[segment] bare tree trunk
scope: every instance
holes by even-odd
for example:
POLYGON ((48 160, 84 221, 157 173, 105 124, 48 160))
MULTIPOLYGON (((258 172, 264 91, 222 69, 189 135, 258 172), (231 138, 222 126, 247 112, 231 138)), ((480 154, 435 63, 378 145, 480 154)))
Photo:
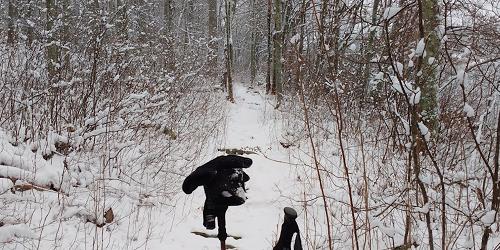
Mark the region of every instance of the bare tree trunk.
MULTIPOLYGON (((495 211, 494 222, 496 220, 500 206, 500 188, 499 177, 500 167, 499 163, 500 157, 500 110, 497 119, 496 140, 494 157, 493 158, 493 173, 492 180, 493 190, 491 206, 491 211, 495 211)), ((490 235, 492 232, 490 226, 486 226, 484 230, 481 242, 481 250, 487 249, 487 245, 490 235)))
POLYGON ((16 0, 9 0, 8 5, 8 20, 7 43, 11 45, 13 45, 15 42, 17 38, 16 29, 16 25, 14 24, 18 21, 17 20, 16 0))
POLYGON ((164 15, 165 29, 165 33, 167 36, 171 35, 172 29, 173 29, 173 25, 172 0, 165 0, 164 3, 164 15))
MULTIPOLYGON (((368 93, 368 89, 371 66, 370 62, 374 54, 374 45, 375 35, 376 33, 374 29, 370 29, 368 37, 368 43, 365 50, 365 63, 364 76, 362 80, 364 82, 364 86, 363 88, 364 94, 368 93)), ((377 16, 378 7, 380 3, 380 0, 374 0, 373 3, 372 13, 371 18, 372 25, 375 25, 377 21, 377 16)))
POLYGON ((174 53, 174 49, 173 26, 173 17, 172 0, 165 0, 164 5, 164 10, 165 34, 167 46, 166 48, 167 52, 166 51, 165 65, 168 70, 173 71, 175 70, 174 53))
POLYGON ((63 16, 62 25, 63 25, 62 30, 62 34, 61 38, 62 42, 67 46, 63 46, 62 53, 63 57, 64 67, 65 67, 69 66, 70 62, 70 51, 66 48, 68 48, 67 43, 71 42, 70 41, 70 15, 71 17, 70 8, 70 0, 62 0, 62 12, 63 16))
POLYGON ((437 95, 438 77, 436 68, 440 43, 436 33, 436 29, 439 23, 438 16, 438 5, 437 0, 418 0, 419 14, 419 36, 425 43, 425 53, 419 56, 417 63, 416 85, 420 87, 422 93, 420 102, 421 114, 423 115, 423 119, 431 131, 434 132, 437 128, 437 95))
POLYGON ((118 34, 120 35, 121 39, 126 40, 128 39, 128 20, 127 9, 127 5, 124 0, 117 0, 117 5, 118 11, 117 15, 118 17, 116 23, 117 21, 117 26, 118 34))
POLYGON ((47 60, 48 72, 49 82, 54 83, 57 79, 57 68, 59 64, 58 55, 59 54, 56 42, 57 35, 55 30, 53 30, 55 21, 58 15, 56 9, 55 0, 46 0, 47 18, 46 28, 48 32, 47 60))
POLYGON ((231 6, 232 0, 225 0, 225 5, 226 17, 225 15, 226 23, 225 21, 226 29, 226 46, 225 50, 226 60, 226 76, 225 78, 226 86, 228 93, 227 99, 231 102, 234 102, 233 90, 232 75, 232 66, 233 52, 231 24, 231 6))
POLYGON ((208 0, 208 39, 209 41, 208 46, 209 50, 208 55, 208 63, 209 63, 208 67, 209 75, 215 78, 217 75, 217 46, 216 38, 217 36, 217 0, 208 0))
POLYGON ((273 67, 273 73, 272 94, 276 94, 277 98, 277 102, 276 106, 277 108, 281 104, 283 88, 282 83, 282 62, 283 36, 282 23, 281 0, 274 0, 274 25, 275 23, 274 30, 274 37, 273 42, 274 40, 273 67))
POLYGON ((256 53, 257 45, 257 18, 256 16, 257 12, 256 10, 257 6, 255 0, 251 0, 251 9, 252 13, 251 26, 251 40, 250 61, 250 81, 252 85, 254 83, 257 71, 257 57, 256 53))
POLYGON ((268 0, 267 22, 267 26, 268 30, 267 35, 267 52, 268 52, 267 69, 266 90, 266 94, 269 94, 271 90, 271 82, 272 72, 271 68, 272 60, 272 49, 271 45, 272 33, 271 34, 272 26, 272 17, 272 0, 268 0))
MULTIPOLYGON (((29 22, 27 28, 26 26, 27 42, 28 46, 31 46, 33 42, 34 38, 34 31, 32 26, 29 22)), ((30 21, 32 21, 33 13, 33 8, 35 7, 36 3, 35 3, 31 0, 27 2, 28 8, 26 15, 26 19, 30 21)))

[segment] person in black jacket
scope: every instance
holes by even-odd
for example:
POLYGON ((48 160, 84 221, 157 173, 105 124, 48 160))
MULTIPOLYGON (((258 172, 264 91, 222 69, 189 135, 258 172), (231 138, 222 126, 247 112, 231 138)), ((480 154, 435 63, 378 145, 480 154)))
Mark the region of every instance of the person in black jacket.
POLYGON ((300 231, 298 225, 295 220, 297 217, 297 213, 294 209, 289 207, 285 207, 284 210, 285 214, 283 223, 281 229, 279 240, 273 248, 273 250, 291 250, 291 243, 294 232, 297 234, 294 245, 294 250, 303 250, 300 236, 300 231))
POLYGON ((206 198, 203 211, 203 225, 210 230, 215 228, 216 217, 219 225, 218 230, 218 238, 223 242, 227 237, 225 226, 225 214, 229 206, 235 206, 242 205, 246 200, 246 193, 245 184, 250 178, 242 169, 252 166, 252 159, 235 155, 228 155, 226 156, 220 156, 210 161, 199 167, 186 178, 183 183, 182 188, 186 194, 190 194, 199 186, 203 186, 205 192, 206 198))

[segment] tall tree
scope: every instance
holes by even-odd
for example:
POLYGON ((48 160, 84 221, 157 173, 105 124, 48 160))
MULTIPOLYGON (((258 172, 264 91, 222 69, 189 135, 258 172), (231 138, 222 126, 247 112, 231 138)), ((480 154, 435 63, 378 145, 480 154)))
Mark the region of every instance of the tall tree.
POLYGON ((175 69, 174 54, 174 41, 172 35, 173 37, 173 0, 165 0, 164 3, 164 15, 165 29, 164 27, 166 41, 167 45, 167 50, 165 61, 165 65, 168 70, 172 71, 175 69))
POLYGON ((126 0, 117 0, 116 4, 117 6, 117 21, 116 19, 118 33, 120 38, 124 39, 122 40, 127 40, 128 38, 128 22, 127 5, 125 1, 126 0))
POLYGON ((274 35, 273 44, 274 48, 273 59, 273 74, 272 93, 277 95, 277 106, 279 106, 281 102, 282 98, 282 62, 283 36, 282 23, 281 0, 274 0, 274 35))
POLYGON ((29 0, 27 3, 27 9, 25 17, 26 21, 25 32, 26 32, 27 40, 27 44, 30 45, 32 44, 34 38, 33 21, 32 22, 33 15, 33 11, 35 4, 32 0, 29 0))
POLYGON ((271 43, 272 35, 271 30, 272 32, 272 0, 268 0, 267 8, 268 6, 267 15, 267 50, 268 54, 267 63, 267 69, 266 90, 266 95, 267 93, 268 95, 271 90, 271 84, 272 72, 271 68, 272 60, 272 48, 271 43))
POLYGON ((226 13, 225 17, 226 39, 226 46, 225 50, 226 62, 225 82, 228 93, 227 99, 232 102, 234 102, 233 89, 232 77, 233 61, 232 63, 233 57, 233 49, 232 38, 231 23, 232 0, 225 0, 225 9, 226 13))
POLYGON ((71 11, 70 0, 62 0, 62 12, 63 16, 62 25, 62 34, 61 38, 62 42, 66 45, 62 47, 62 54, 64 65, 64 66, 68 66, 70 62, 70 54, 69 56, 70 51, 66 48, 68 48, 67 43, 69 43, 71 38, 70 31, 70 25, 71 11))
POLYGON ((172 32, 173 26, 172 0, 165 0, 163 3, 163 12, 165 24, 165 35, 170 36, 172 32))
POLYGON ((8 5, 8 20, 7 43, 12 45, 15 43, 16 37, 16 29, 17 15, 16 0, 9 0, 8 5))
POLYGON ((425 44, 425 53, 420 54, 417 64, 417 69, 416 82, 422 92, 420 103, 421 113, 423 120, 427 123, 429 128, 433 131, 436 129, 437 109, 437 91, 438 85, 437 62, 439 51, 440 42, 436 32, 439 22, 439 16, 437 0, 418 0, 419 10, 419 37, 425 44))
MULTIPOLYGON (((369 32, 367 45, 364 51, 365 55, 365 61, 364 76, 362 80, 364 85, 363 88, 365 94, 368 90, 368 86, 370 74, 371 66, 370 62, 374 54, 374 47, 375 33, 376 35, 375 29, 370 29, 369 32)), ((371 25, 375 26, 377 22, 377 16, 378 18, 377 12, 379 7, 380 1, 381 0, 374 0, 373 3, 371 17, 371 25)))
POLYGON ((209 75, 213 77, 216 75, 217 55, 217 41, 216 37, 217 33, 217 0, 208 0, 208 49, 209 47, 208 59, 209 75))
POLYGON ((251 0, 250 4, 251 6, 251 14, 252 12, 250 24, 251 23, 251 41, 250 62, 250 80, 252 84, 254 83, 257 71, 257 52, 256 54, 257 46, 257 19, 256 15, 257 13, 257 9, 256 0, 251 0))
POLYGON ((49 82, 54 83, 56 80, 57 72, 59 65, 59 54, 57 44, 57 33, 55 29, 55 23, 58 16, 56 7, 55 0, 46 0, 47 19, 46 28, 48 36, 47 41, 48 44, 47 49, 47 61, 49 82))

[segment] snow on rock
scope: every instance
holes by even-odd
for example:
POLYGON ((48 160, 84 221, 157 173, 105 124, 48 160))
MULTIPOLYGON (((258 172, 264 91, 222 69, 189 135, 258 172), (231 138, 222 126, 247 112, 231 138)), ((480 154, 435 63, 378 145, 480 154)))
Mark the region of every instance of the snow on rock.
POLYGON ((15 225, 7 225, 0 227, 0 243, 4 243, 9 242, 15 240, 15 238, 28 238, 32 239, 36 238, 36 234, 25 224, 17 224, 15 225))
POLYGON ((474 117, 475 113, 475 110, 467 103, 465 103, 463 109, 463 111, 468 118, 474 117))

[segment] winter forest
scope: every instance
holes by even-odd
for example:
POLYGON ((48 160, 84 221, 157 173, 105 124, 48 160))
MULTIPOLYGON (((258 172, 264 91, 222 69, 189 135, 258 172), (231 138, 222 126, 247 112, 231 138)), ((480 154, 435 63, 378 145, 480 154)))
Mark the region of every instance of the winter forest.
POLYGON ((500 249, 500 1, 494 0, 88 0, 0 0, 0 248, 11 249, 220 249, 217 230, 207 230, 203 222, 205 193, 201 187, 187 196, 181 188, 186 177, 204 163, 220 155, 241 155, 254 161, 246 171, 250 179, 246 184, 246 203, 228 208, 226 249, 273 249, 280 236, 284 206, 296 209, 302 249, 500 249))

